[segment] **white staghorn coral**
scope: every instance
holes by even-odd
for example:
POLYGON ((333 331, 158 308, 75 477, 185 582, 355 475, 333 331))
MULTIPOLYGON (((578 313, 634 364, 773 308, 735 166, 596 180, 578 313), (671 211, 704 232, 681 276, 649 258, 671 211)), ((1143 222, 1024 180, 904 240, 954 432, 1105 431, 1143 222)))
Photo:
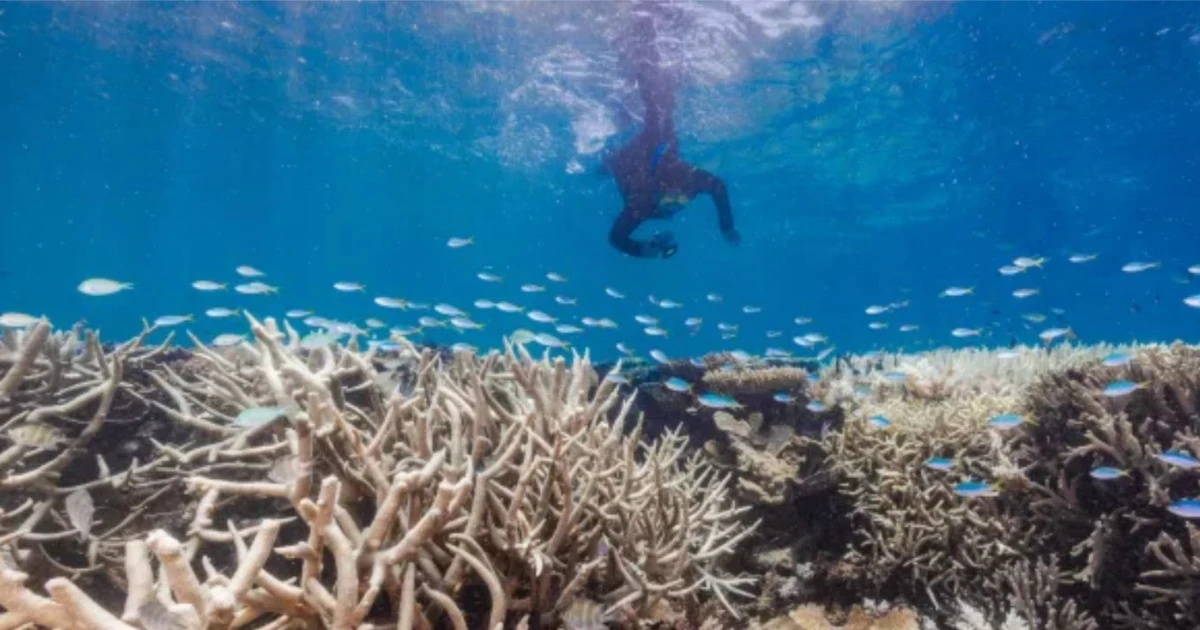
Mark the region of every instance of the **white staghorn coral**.
MULTIPOLYGON (((113 570, 119 544, 128 585, 123 614, 114 614, 68 581, 56 578, 46 582, 49 599, 32 592, 17 565, 24 549, 49 533, 39 531, 51 501, 31 502, 0 516, 0 543, 8 547, 0 595, 8 620, 54 627, 128 628, 146 614, 169 615, 180 628, 236 627, 252 622, 278 628, 296 622, 312 627, 427 626, 438 616, 456 628, 497 626, 533 614, 552 619, 580 597, 596 598, 609 613, 642 610, 707 591, 736 616, 730 596, 748 596, 749 578, 723 576, 718 566, 750 532, 724 478, 687 449, 685 436, 672 432, 652 445, 624 432, 630 400, 622 404, 615 385, 598 380, 587 359, 535 361, 518 347, 482 358, 460 355, 447 365, 434 353, 409 350, 401 362, 412 382, 410 394, 400 393, 393 375, 380 373, 376 352, 333 346, 303 352, 294 332, 250 319, 255 342, 226 352, 199 346, 189 362, 150 368, 141 386, 123 381, 123 369, 157 349, 140 350, 140 339, 106 355, 95 343, 88 371, 129 403, 154 412, 187 441, 155 440, 155 458, 114 476, 101 464, 102 477, 84 486, 120 485, 135 494, 183 487, 195 498, 187 530, 132 533, 120 541, 111 532, 140 525, 100 523, 91 542, 93 567, 113 570), (233 423, 242 409, 277 407, 282 418, 246 429, 233 423), (488 592, 486 622, 463 608, 463 590, 477 586, 488 592)), ((22 478, 44 480, 40 491, 56 497, 75 488, 56 488, 42 466, 0 477, 9 488, 25 488, 22 478)), ((16 392, 32 391, 46 374, 35 369, 22 376, 16 392)), ((103 426, 109 409, 101 400, 92 420, 103 426)), ((26 398, 23 414, 45 408, 26 398)), ((24 467, 24 454, 5 463, 24 467)))

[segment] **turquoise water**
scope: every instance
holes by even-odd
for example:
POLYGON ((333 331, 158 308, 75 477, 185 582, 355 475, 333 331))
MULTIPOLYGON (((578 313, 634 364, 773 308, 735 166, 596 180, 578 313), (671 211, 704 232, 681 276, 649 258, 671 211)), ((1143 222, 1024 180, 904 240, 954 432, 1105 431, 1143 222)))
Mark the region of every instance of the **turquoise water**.
POLYGON ((203 317, 210 306, 245 308, 260 317, 300 308, 359 323, 372 316, 406 328, 424 313, 388 311, 371 304, 376 295, 459 306, 488 327, 478 332, 429 331, 430 340, 493 347, 512 329, 550 330, 523 317, 470 308, 475 299, 509 300, 574 323, 584 316, 617 320, 618 330, 592 330, 568 340, 611 358, 616 341, 681 356, 720 348, 805 350, 788 341, 795 334, 820 331, 843 351, 1036 342, 1040 329, 1063 323, 1084 341, 1197 340, 1199 312, 1182 301, 1200 291, 1197 198, 1200 6, 1186 3, 676 4, 661 24, 664 56, 683 73, 676 118, 683 156, 726 179, 743 244, 735 249, 721 239, 710 202, 702 197, 669 224, 682 248, 670 260, 636 260, 613 251, 606 235, 622 204, 612 181, 595 172, 602 147, 615 147, 636 129, 641 103, 616 58, 633 4, 523 2, 468 4, 0 4, 0 206, 5 246, 0 262, 0 310, 47 315, 60 327, 84 318, 111 340, 136 333, 141 317, 194 312, 200 337, 244 329, 237 322, 203 317), (254 265, 282 292, 270 297, 194 291, 189 284, 202 278, 237 284, 237 265, 254 265), (84 297, 74 287, 95 275, 135 283, 134 290, 107 297, 84 297), (996 269, 1022 255, 1047 257, 1044 269, 1004 278, 996 269), (911 305, 880 318, 891 327, 872 331, 865 307, 900 301, 911 305), (671 337, 646 338, 633 316, 660 316, 671 337), (1161 260, 1161 269, 1122 274, 1121 264, 1161 260), (951 285, 976 287, 973 297, 938 298, 951 285), (341 279, 365 283, 365 294, 334 291, 341 279), (986 328, 980 339, 951 337, 954 327, 986 328), (721 339, 716 322, 740 324, 738 338, 721 339), (648 295, 685 303, 678 311, 655 308, 648 295), (486 267, 506 279, 498 286, 475 279, 486 267), (451 250, 447 238, 474 236, 474 246, 451 250), (1088 265, 1066 262, 1072 253, 1099 253, 1088 265), (705 320, 694 336, 681 323, 692 315, 705 320), (1009 292, 1027 286, 1042 291, 1018 301, 1009 292), (1020 314, 1046 313, 1045 324, 1028 324, 1020 314), (555 294, 579 299, 575 308, 554 304, 555 294), (546 293, 524 294, 523 283, 547 285, 546 293), (570 278, 561 285, 544 280, 550 270, 570 278), (605 296, 605 286, 625 292, 625 301, 605 296))

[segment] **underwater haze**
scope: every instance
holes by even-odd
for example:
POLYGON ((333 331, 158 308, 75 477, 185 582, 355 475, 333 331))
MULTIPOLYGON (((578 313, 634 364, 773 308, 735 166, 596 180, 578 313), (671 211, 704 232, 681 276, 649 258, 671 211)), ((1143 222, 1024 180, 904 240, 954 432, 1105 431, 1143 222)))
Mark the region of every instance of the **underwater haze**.
POLYGON ((0 4, 0 211, 5 239, 0 264, 0 311, 47 316, 60 328, 82 319, 112 340, 135 334, 144 318, 193 314, 186 326, 204 340, 246 328, 240 320, 205 316, 215 306, 280 318, 295 308, 365 328, 368 317, 437 343, 493 348, 516 329, 548 333, 604 359, 617 357, 616 343, 682 357, 722 349, 816 354, 823 344, 793 344, 793 336, 818 333, 843 352, 1036 343, 1046 328, 1069 328, 1082 342, 1200 340, 1200 274, 1200 137, 1200 5, 1189 3, 704 2, 648 6, 633 2, 345 3, 81 3, 0 4), (701 196, 668 222, 652 222, 637 235, 670 229, 680 246, 673 258, 635 259, 612 248, 607 235, 623 204, 600 159, 638 132, 644 109, 621 50, 632 22, 652 14, 663 64, 677 74, 675 123, 682 157, 725 180, 742 243, 723 240, 711 199, 701 196), (460 308, 483 329, 456 332, 443 313, 378 307, 379 296, 460 308), (241 264, 261 270, 277 295, 235 293, 241 264), (77 289, 89 277, 132 283, 134 288, 98 297, 77 289), (480 299, 519 305, 521 314, 476 308, 480 299), (637 315, 655 317, 668 336, 649 336, 637 315), (226 283, 225 291, 197 291, 198 279, 226 283), (616 329, 585 325, 583 318, 613 320, 616 329), (1122 269, 1130 262, 1157 263, 1138 273, 1122 269), (364 291, 338 291, 337 282, 362 283, 364 291), (972 290, 964 296, 939 297, 953 286, 972 290), (440 321, 415 333, 420 316, 440 321), (1011 276, 998 270, 1028 256, 1011 276), (558 321, 532 321, 536 309, 558 321))

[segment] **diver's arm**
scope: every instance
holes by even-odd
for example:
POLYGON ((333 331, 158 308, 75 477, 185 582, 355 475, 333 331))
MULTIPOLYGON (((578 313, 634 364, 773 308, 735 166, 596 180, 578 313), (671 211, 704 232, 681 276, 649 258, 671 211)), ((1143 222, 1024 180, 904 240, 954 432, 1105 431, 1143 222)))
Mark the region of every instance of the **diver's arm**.
POLYGON ((670 257, 678 250, 671 233, 660 233, 647 240, 637 240, 632 237, 633 232, 641 222, 627 207, 614 223, 610 231, 609 240, 613 247, 629 255, 641 258, 670 257))
POLYGON ((706 193, 710 195, 717 210, 720 230, 727 238, 736 239, 737 234, 734 224, 731 206, 726 186, 720 178, 702 169, 694 169, 691 174, 690 188, 692 196, 701 193, 706 193))

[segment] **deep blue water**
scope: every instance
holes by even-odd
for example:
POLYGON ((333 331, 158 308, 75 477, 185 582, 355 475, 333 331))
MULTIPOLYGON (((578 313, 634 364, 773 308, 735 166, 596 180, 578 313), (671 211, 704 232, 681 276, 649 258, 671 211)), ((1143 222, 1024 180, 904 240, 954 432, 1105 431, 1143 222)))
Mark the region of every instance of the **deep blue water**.
POLYGON ((684 74, 677 115, 682 155, 727 180, 743 242, 737 249, 723 243, 708 199, 699 199, 669 225, 682 247, 671 260, 636 260, 619 255, 605 240, 621 203, 612 181, 594 173, 600 146, 614 146, 636 127, 640 104, 614 49, 629 21, 630 3, 521 3, 472 4, 0 4, 0 213, 5 244, 0 260, 0 310, 45 314, 61 327, 84 318, 111 340, 136 333, 142 317, 195 312, 201 337, 243 329, 235 321, 204 318, 209 306, 243 307, 260 316, 300 307, 359 323, 374 315, 403 328, 423 313, 398 314, 372 305, 377 294, 458 305, 488 326, 482 333, 431 332, 433 340, 494 346, 513 328, 543 329, 522 316, 470 309, 475 298, 506 299, 574 322, 583 316, 614 318, 622 327, 569 339, 609 358, 617 341, 678 356, 720 348, 797 348, 787 340, 803 331, 823 332, 842 350, 1037 341, 1036 332, 1061 320, 1085 341, 1200 340, 1200 312, 1181 301, 1200 292, 1200 279, 1185 270, 1200 263, 1197 113, 1200 96, 1200 5, 1189 3, 1019 3, 707 4, 675 6, 664 30, 665 48, 684 74), (237 283, 234 266, 258 266, 282 292, 272 297, 198 293, 188 285, 201 278, 237 283), (103 298, 80 296, 75 285, 93 275, 137 283, 134 290, 103 298), (1044 270, 1003 278, 996 269, 1020 255, 1048 257, 1044 270), (865 307, 903 300, 912 305, 885 317, 889 330, 870 330, 865 307), (646 338, 633 315, 658 315, 673 334, 666 340, 646 338), (989 328, 983 340, 956 340, 948 332, 956 326, 989 328), (1135 275, 1119 271, 1130 260, 1162 261, 1162 268, 1135 275), (976 296, 955 299, 936 297, 948 285, 976 286, 976 296), (665 312, 648 303, 647 295, 681 301, 683 309, 665 312), (366 295, 334 292, 338 280, 362 281, 366 295), (718 321, 741 324, 736 340, 719 339, 718 321), (486 285, 474 276, 488 266, 506 282, 486 285), (517 288, 528 281, 548 285, 547 293, 526 295, 517 288), (1070 265, 1071 253, 1099 253, 1093 264, 1070 265), (446 248, 452 236, 475 236, 471 248, 446 248), (1050 314, 1047 324, 1026 326, 1019 314, 1050 314), (683 330, 688 315, 705 318, 698 335, 683 330), (1019 302, 1010 291, 1038 287, 1042 294, 1019 302), (544 281, 549 270, 570 277, 564 286, 544 281), (557 306, 555 294, 578 298, 577 307, 557 306), (605 296, 605 286, 626 292, 623 302, 605 296), (922 326, 916 334, 897 332, 903 322, 922 326), (815 318, 812 326, 794 326, 797 315, 815 318))

